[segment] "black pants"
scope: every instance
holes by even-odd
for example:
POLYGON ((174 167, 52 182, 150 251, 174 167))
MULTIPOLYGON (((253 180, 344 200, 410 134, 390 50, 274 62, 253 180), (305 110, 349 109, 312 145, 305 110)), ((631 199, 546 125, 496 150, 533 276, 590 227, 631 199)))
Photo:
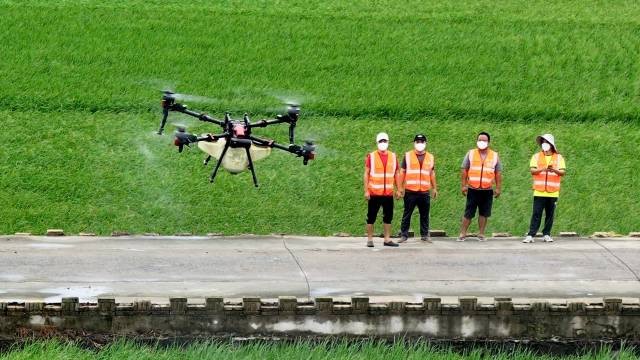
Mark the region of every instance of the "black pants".
POLYGON ((407 191, 404 196, 404 210, 402 219, 400 233, 401 231, 401 236, 408 237, 408 232, 412 215, 415 208, 417 205, 420 215, 420 230, 421 236, 429 236, 429 223, 430 201, 430 197, 429 193, 420 193, 407 191))
POLYGON ((545 212, 545 222, 543 230, 543 235, 551 235, 551 229, 553 225, 555 208, 556 208, 558 198, 552 197, 544 197, 534 196, 533 207, 533 211, 530 224, 530 228, 528 234, 530 236, 535 236, 540 226, 541 222, 542 215, 543 209, 545 212))
POLYGON ((394 204, 393 200, 393 196, 371 196, 368 202, 367 224, 374 224, 376 220, 378 211, 382 206, 383 214, 383 224, 391 224, 393 217, 394 204))

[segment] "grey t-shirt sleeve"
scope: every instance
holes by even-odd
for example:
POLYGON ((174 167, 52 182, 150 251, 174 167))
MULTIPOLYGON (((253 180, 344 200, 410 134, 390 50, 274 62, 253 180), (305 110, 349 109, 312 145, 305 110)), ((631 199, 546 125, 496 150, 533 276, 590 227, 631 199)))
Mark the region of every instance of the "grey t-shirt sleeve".
POLYGON ((499 157, 498 157, 495 168, 495 172, 502 172, 502 165, 499 157))
POLYGON ((404 155, 402 158, 401 167, 402 169, 406 170, 407 166, 406 162, 406 158, 404 155))
POLYGON ((467 153, 464 158, 461 165, 461 169, 467 169, 467 171, 470 167, 469 153, 467 151, 467 153))

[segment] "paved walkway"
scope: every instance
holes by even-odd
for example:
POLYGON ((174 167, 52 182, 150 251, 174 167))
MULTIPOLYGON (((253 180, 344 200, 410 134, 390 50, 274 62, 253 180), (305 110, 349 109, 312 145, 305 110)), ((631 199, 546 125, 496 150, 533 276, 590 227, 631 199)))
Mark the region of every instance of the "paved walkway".
POLYGON ((553 243, 522 244, 518 239, 497 239, 481 243, 470 239, 463 243, 447 238, 434 240, 433 245, 412 240, 398 248, 382 247, 382 240, 376 240, 376 248, 365 248, 365 238, 274 237, 34 237, 0 236, 0 301, 31 300, 57 301, 64 296, 78 296, 84 301, 94 301, 99 296, 114 296, 119 302, 145 298, 164 303, 172 296, 186 296, 197 301, 207 296, 222 296, 234 298, 250 295, 272 298, 281 295, 294 295, 299 297, 367 295, 382 298, 389 297, 420 301, 423 296, 461 296, 566 299, 611 296, 629 298, 637 302, 640 295, 640 241, 631 239, 560 239, 553 243))

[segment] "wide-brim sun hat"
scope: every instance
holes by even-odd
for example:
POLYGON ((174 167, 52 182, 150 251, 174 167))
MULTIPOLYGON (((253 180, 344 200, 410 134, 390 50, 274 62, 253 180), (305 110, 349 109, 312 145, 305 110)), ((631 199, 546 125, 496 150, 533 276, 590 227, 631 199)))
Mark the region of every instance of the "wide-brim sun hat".
POLYGON ((551 134, 542 134, 544 135, 537 136, 536 141, 538 145, 541 145, 543 139, 547 141, 553 148, 553 149, 557 151, 557 148, 556 148, 554 136, 551 134))

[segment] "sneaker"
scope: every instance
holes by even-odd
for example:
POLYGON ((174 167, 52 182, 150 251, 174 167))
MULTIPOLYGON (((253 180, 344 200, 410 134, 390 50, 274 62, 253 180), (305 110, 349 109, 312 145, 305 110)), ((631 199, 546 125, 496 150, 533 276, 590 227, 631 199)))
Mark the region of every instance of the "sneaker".
POLYGON ((403 243, 407 241, 407 237, 405 236, 401 236, 400 241, 399 239, 398 243, 403 243))
POLYGON ((535 241, 533 237, 529 235, 528 234, 522 242, 525 243, 534 243, 535 241))
POLYGON ((486 240, 485 236, 481 235, 480 235, 477 237, 479 242, 485 242, 486 240))
POLYGON ((421 239, 421 241, 428 243, 432 243, 430 236, 422 236, 421 239))
POLYGON ((398 244, 392 241, 388 241, 390 242, 384 242, 384 246, 396 247, 400 246, 398 244))
POLYGON ((545 242, 554 242, 554 240, 549 236, 551 235, 544 235, 543 240, 545 242))
POLYGON ((460 235, 457 239, 456 241, 459 242, 464 242, 466 237, 467 236, 464 236, 460 235))
POLYGON ((373 241, 367 241, 367 242, 366 246, 369 247, 374 247, 374 245, 373 241))

